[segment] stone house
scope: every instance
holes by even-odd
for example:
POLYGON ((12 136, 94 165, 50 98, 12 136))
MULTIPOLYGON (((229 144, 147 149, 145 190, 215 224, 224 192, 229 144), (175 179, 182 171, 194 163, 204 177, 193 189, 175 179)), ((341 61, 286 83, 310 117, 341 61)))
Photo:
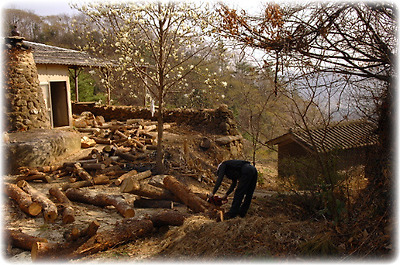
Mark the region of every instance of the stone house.
POLYGON ((287 133, 271 140, 266 143, 269 145, 278 145, 278 173, 281 177, 289 166, 286 164, 300 158, 308 159, 315 162, 315 154, 321 154, 328 155, 335 158, 335 164, 338 170, 345 170, 351 167, 366 164, 368 151, 376 145, 378 141, 378 137, 375 132, 376 126, 370 122, 362 120, 355 120, 357 121, 344 122, 333 126, 329 126, 325 128, 316 128, 308 131, 302 130, 294 130, 290 129, 287 133))
POLYGON ((42 89, 45 102, 52 128, 72 125, 72 114, 69 72, 69 69, 74 69, 74 75, 75 87, 78 88, 78 69, 85 67, 99 67, 103 65, 98 59, 91 57, 86 53, 74 50, 57 47, 28 41, 24 41, 24 44, 28 46, 32 49, 33 56, 37 69, 40 86, 42 89))

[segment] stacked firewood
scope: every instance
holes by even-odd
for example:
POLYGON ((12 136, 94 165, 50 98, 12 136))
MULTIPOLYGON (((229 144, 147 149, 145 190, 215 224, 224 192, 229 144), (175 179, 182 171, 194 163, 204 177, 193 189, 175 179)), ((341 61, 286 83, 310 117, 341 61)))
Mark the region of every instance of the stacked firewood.
MULTIPOLYGON (((144 152, 147 150, 155 150, 157 145, 156 134, 151 132, 157 130, 157 122, 153 121, 146 121, 142 119, 129 119, 123 122, 117 121, 105 122, 103 116, 95 116, 89 112, 84 112, 79 116, 74 115, 75 118, 73 123, 79 132, 91 134, 82 138, 82 148, 92 147, 97 144, 114 145, 118 146, 129 147, 138 152, 144 152)), ((169 124, 163 124, 163 130, 169 129, 172 126, 169 124)))

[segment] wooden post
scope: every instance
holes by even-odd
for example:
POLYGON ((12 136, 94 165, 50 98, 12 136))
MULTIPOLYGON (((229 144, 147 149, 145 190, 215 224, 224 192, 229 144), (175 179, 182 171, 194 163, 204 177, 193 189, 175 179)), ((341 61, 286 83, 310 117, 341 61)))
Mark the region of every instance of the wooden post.
POLYGON ((78 102, 79 102, 79 93, 78 78, 79 73, 78 72, 78 67, 74 67, 74 73, 75 89, 75 101, 78 102))

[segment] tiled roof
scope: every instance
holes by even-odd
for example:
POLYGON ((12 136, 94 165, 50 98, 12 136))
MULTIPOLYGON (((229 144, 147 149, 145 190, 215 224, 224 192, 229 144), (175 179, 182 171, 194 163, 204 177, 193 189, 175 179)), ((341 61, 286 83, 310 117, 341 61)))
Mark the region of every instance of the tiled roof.
POLYGON ((92 66, 97 67, 105 65, 105 63, 99 59, 92 57, 88 54, 84 52, 52 46, 34 42, 24 41, 24 43, 33 48, 33 52, 34 60, 36 64, 53 64, 73 66, 83 66, 81 67, 92 66))
POLYGON ((339 149, 343 150, 360 147, 374 145, 378 143, 378 135, 375 133, 376 127, 373 123, 361 120, 357 120, 323 128, 312 129, 308 132, 305 130, 291 130, 286 134, 271 140, 267 142, 267 144, 274 145, 281 143, 290 139, 299 143, 310 150, 315 150, 314 144, 318 152, 326 152, 339 149))

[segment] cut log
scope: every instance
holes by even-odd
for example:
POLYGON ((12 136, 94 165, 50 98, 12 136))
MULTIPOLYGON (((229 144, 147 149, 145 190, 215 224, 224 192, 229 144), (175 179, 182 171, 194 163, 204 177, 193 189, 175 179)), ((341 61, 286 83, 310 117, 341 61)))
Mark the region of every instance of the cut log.
POLYGON ((134 208, 129 205, 122 196, 118 195, 108 195, 100 193, 95 193, 91 191, 71 188, 66 191, 67 197, 71 200, 94 205, 102 207, 109 206, 114 206, 121 215, 126 218, 133 217, 135 214, 134 208))
POLYGON ((142 220, 137 220, 130 218, 126 218, 120 223, 116 223, 113 229, 103 231, 98 233, 82 245, 75 251, 72 254, 72 256, 77 257, 88 255, 114 247, 120 244, 128 242, 144 236, 151 232, 153 229, 153 223, 149 220, 144 219, 142 220))
POLYGON ((134 138, 131 138, 130 141, 134 143, 136 148, 140 151, 144 151, 146 150, 146 146, 138 140, 134 138))
MULTIPOLYGON (((78 181, 71 183, 67 183, 62 186, 62 190, 66 190, 69 188, 79 188, 83 187, 92 186, 92 183, 86 180, 82 180, 84 181, 78 181)), ((99 175, 93 178, 94 185, 104 185, 110 183, 110 180, 108 176, 104 175, 99 175)))
POLYGON ((143 129, 144 130, 148 132, 152 131, 157 129, 157 125, 151 125, 147 126, 144 126, 143 129))
POLYGON ((209 206, 207 202, 203 200, 195 194, 186 186, 177 180, 175 177, 171 176, 166 176, 163 181, 165 187, 169 190, 177 197, 186 205, 192 210, 197 213, 198 212, 202 212, 206 211, 209 206))
POLYGON ((47 261, 56 259, 59 260, 66 260, 73 257, 71 254, 79 247, 89 239, 95 235, 100 224, 96 221, 92 221, 87 228, 81 231, 73 227, 73 232, 70 234, 75 234, 76 238, 70 241, 65 243, 53 243, 37 242, 33 244, 31 252, 31 257, 33 261, 41 260, 45 260, 47 261))
MULTIPOLYGON (((114 172, 118 171, 122 171, 122 169, 120 165, 115 165, 107 167, 106 168, 98 172, 101 174, 112 174, 114 172)), ((125 172, 126 174, 126 171, 125 172)))
MULTIPOLYGON (((114 179, 114 184, 118 186, 127 178, 133 176, 137 174, 137 171, 136 170, 132 170, 122 175, 118 178, 115 181, 114 179)), ((150 173, 151 175, 151 170, 150 173)))
POLYGON ((141 124, 145 121, 142 119, 128 119, 126 122, 127 125, 140 124, 141 124))
POLYGON ((48 261, 53 260, 62 261, 66 261, 69 259, 73 258, 72 253, 77 249, 89 239, 92 237, 86 236, 87 237, 82 237, 77 240, 64 243, 47 242, 36 242, 32 245, 31 256, 32 261, 48 261))
POLYGON ((117 135, 122 139, 120 140, 127 140, 130 138, 128 136, 118 130, 117 130, 113 133, 117 135))
POLYGON ((94 147, 96 145, 96 141, 86 136, 83 136, 81 139, 81 148, 85 148, 94 147))
POLYGON ((33 261, 44 260, 49 261, 47 260, 54 259, 59 259, 59 260, 63 259, 63 254, 65 255, 61 250, 65 248, 65 245, 60 243, 46 242, 36 242, 32 245, 31 254, 31 258, 33 261))
POLYGON ((94 140, 97 144, 104 144, 109 145, 113 142, 112 141, 111 139, 98 137, 91 136, 90 138, 94 140))
POLYGON ((88 164, 83 164, 82 167, 83 168, 86 170, 102 170, 106 168, 106 165, 102 163, 86 163, 88 164))
POLYGON ((137 173, 137 171, 136 170, 132 170, 125 174, 120 177, 114 181, 114 184, 119 186, 120 184, 128 178, 131 178, 135 180, 142 180, 151 176, 151 170, 148 170, 143 172, 137 173))
POLYGON ((135 155, 125 152, 122 152, 118 150, 115 152, 115 156, 116 155, 123 159, 127 161, 135 161, 137 159, 135 155))
POLYGON ((99 134, 101 130, 100 128, 77 128, 78 131, 84 133, 88 133, 99 134))
POLYGON ((138 130, 138 134, 149 138, 154 140, 157 139, 157 135, 152 133, 150 133, 144 130, 138 130))
POLYGON ((37 242, 48 242, 47 239, 39 237, 29 235, 20 231, 18 231, 6 229, 5 234, 6 239, 8 244, 9 244, 14 247, 26 250, 31 250, 33 245, 37 242))
POLYGON ((107 145, 101 150, 104 152, 109 154, 109 156, 113 156, 118 149, 116 146, 111 145, 111 143, 107 145))
POLYGON ((139 198, 141 199, 136 199, 134 202, 134 207, 137 208, 162 208, 173 209, 174 205, 174 202, 169 200, 161 200, 153 199, 139 198))
POLYGON ((17 177, 17 181, 23 180, 27 181, 40 180, 47 183, 51 183, 52 182, 52 178, 44 173, 42 172, 37 172, 40 174, 30 175, 25 175, 17 177))
POLYGON ((175 226, 179 226, 183 225, 184 221, 189 215, 173 210, 164 210, 151 216, 150 219, 153 223, 154 227, 159 227, 168 225, 175 226))
POLYGON ((53 196, 61 203, 63 207, 62 220, 64 224, 68 224, 74 222, 75 220, 75 212, 73 208, 73 206, 71 202, 67 197, 59 188, 53 187, 49 189, 49 193, 53 196))
POLYGON ((98 163, 99 161, 100 160, 96 159, 90 158, 92 159, 87 159, 70 162, 64 162, 63 165, 65 167, 72 167, 77 163, 79 163, 82 167, 85 164, 90 163, 88 164, 93 163, 98 163))
POLYGON ((121 192, 125 192, 130 193, 141 196, 154 199, 167 200, 178 201, 179 203, 179 199, 175 196, 169 190, 157 187, 155 187, 149 184, 145 183, 141 183, 138 181, 130 178, 125 180, 122 184, 120 188, 121 192))
POLYGON ((92 177, 86 170, 82 168, 80 163, 75 163, 74 166, 74 171, 78 176, 84 180, 88 181, 92 184, 90 185, 94 185, 94 182, 92 177))
POLYGON ((80 238, 85 237, 90 237, 94 236, 97 232, 97 231, 100 226, 99 222, 95 220, 96 221, 92 221, 85 229, 81 230, 80 230, 75 227, 73 227, 70 233, 65 236, 65 239, 68 241, 75 241, 80 238))
POLYGON ((42 172, 46 173, 51 172, 58 170, 59 170, 63 167, 61 166, 44 166, 40 167, 31 168, 25 167, 20 167, 19 169, 22 175, 23 174, 28 174, 30 175, 37 174, 37 172, 42 172))
POLYGON ((56 219, 58 215, 57 208, 55 204, 42 193, 30 186, 26 181, 22 180, 17 183, 18 188, 19 187, 26 192, 31 195, 32 199, 42 205, 43 212, 45 221, 48 222, 54 222, 56 219))
POLYGON ((36 216, 42 211, 42 207, 40 203, 32 201, 31 195, 25 192, 20 188, 17 185, 8 183, 4 183, 6 195, 16 201, 20 209, 24 212, 32 216, 36 216))
POLYGON ((164 179, 166 175, 154 175, 156 176, 152 176, 151 179, 150 178, 148 182, 151 186, 152 185, 156 187, 165 188, 163 183, 163 179, 164 179))

